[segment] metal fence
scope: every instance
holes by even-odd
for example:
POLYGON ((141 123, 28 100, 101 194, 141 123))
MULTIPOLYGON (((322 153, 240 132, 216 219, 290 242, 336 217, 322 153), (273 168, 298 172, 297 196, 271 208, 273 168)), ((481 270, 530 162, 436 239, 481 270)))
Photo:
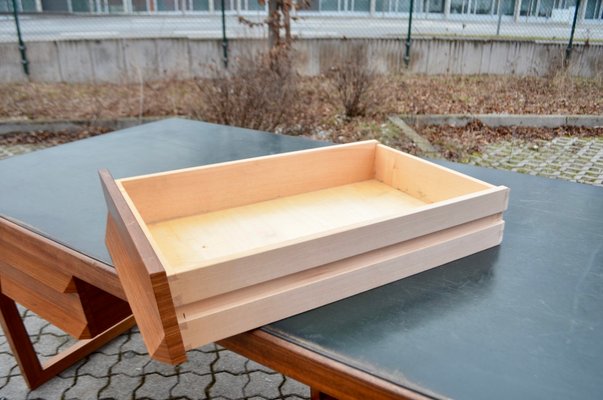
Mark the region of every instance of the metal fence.
MULTIPOLYGON (((575 16, 576 22, 575 41, 603 42, 603 0, 310 0, 305 7, 294 12, 295 19, 292 24, 293 34, 300 37, 401 37, 407 30, 411 4, 413 8, 413 35, 436 37, 505 38, 516 39, 569 41, 571 27, 575 16)), ((239 22, 239 16, 259 23, 267 16, 267 5, 253 0, 0 0, 0 41, 16 41, 15 25, 12 14, 14 4, 20 14, 21 30, 25 40, 56 40, 76 38, 137 37, 219 37, 222 31, 221 14, 223 3, 226 16, 226 26, 228 37, 261 37, 267 35, 267 29, 256 26, 252 28, 239 22)))
MULTIPOLYGON (((603 0, 311 0, 303 7, 293 12, 292 35, 299 38, 398 38, 405 40, 410 36, 415 37, 498 39, 560 42, 568 45, 569 51, 575 43, 603 44, 603 0)), ((267 18, 268 6, 255 0, 0 0, 0 42, 17 42, 19 28, 23 42, 80 39, 185 37, 190 38, 266 38, 269 30, 261 23, 267 18), (242 19, 252 23, 241 23, 242 19)))

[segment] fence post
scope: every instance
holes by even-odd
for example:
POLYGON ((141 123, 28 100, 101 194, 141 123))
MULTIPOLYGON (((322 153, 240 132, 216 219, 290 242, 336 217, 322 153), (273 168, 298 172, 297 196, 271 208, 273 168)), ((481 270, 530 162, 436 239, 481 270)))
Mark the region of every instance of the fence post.
POLYGON ((26 46, 22 39, 19 20, 18 15, 17 0, 12 0, 13 9, 13 13, 15 21, 16 27, 20 53, 21 57, 21 62, 23 69, 24 73, 29 77, 29 63, 27 57, 26 50, 26 46))
POLYGON ((222 26, 222 38, 223 56, 223 60, 225 68, 229 67, 228 66, 228 42, 226 34, 226 29, 225 8, 225 0, 221 0, 221 4, 222 26))
POLYGON ((408 31, 406 41, 406 45, 404 59, 405 66, 408 68, 410 61, 410 54, 411 40, 412 18, 413 11, 414 5, 414 0, 410 0, 409 20, 408 25, 408 31))
POLYGON ((497 27, 496 36, 500 36, 500 31, 502 18, 501 5, 501 4, 503 0, 498 0, 498 5, 497 10, 498 16, 497 27))
POLYGON ((565 53, 565 59, 564 61, 565 67, 568 67, 572 51, 573 43, 578 14, 579 13, 581 0, 576 0, 575 10, 574 14, 569 42, 565 53))

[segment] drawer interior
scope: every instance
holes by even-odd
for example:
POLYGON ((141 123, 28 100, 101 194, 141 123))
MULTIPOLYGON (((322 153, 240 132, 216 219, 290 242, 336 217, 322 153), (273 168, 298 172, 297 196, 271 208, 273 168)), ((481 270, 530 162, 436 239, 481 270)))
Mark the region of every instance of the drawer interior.
POLYGON ((137 211, 140 221, 162 260, 169 276, 284 246, 290 243, 303 241, 400 215, 407 214, 426 205, 491 188, 489 184, 467 177, 381 145, 374 141, 370 141, 323 149, 182 170, 119 180, 123 192, 130 200, 130 206, 137 211))
POLYGON ((369 221, 378 220, 393 215, 402 215, 427 203, 373 179, 322 190, 269 200, 229 209, 210 212, 148 224, 149 232, 168 263, 168 267, 174 271, 193 266, 202 267, 257 251, 273 248, 291 241, 326 233, 369 221))

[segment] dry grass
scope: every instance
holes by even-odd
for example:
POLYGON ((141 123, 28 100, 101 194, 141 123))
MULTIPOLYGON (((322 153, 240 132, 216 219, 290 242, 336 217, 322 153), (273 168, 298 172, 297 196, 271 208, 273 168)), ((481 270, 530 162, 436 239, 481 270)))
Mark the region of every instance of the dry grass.
MULTIPOLYGON (((180 116, 295 134, 302 134, 319 139, 342 142, 373 138, 410 152, 416 151, 412 143, 399 138, 387 121, 387 116, 393 114, 469 114, 492 113, 533 114, 603 114, 603 80, 572 78, 564 74, 556 74, 546 78, 501 76, 445 76, 393 75, 376 77, 374 83, 377 89, 369 100, 374 104, 364 116, 348 118, 329 77, 300 77, 293 74, 276 83, 259 80, 252 81, 256 91, 248 90, 238 101, 246 97, 248 103, 232 103, 233 117, 244 115, 238 107, 242 104, 247 107, 247 121, 255 121, 267 110, 278 116, 286 111, 275 111, 276 104, 286 103, 287 116, 281 119, 271 117, 267 123, 253 125, 241 120, 221 119, 212 104, 217 98, 215 90, 226 90, 223 85, 210 90, 204 88, 211 80, 146 82, 142 85, 20 84, 0 85, 0 118, 21 119, 96 119, 147 116, 180 116), (279 86, 285 86, 288 90, 273 95, 279 86), (265 98, 256 100, 257 92, 265 98), (294 86, 289 85, 289 81, 296 81, 294 86)), ((509 133, 475 126, 460 132, 450 128, 424 128, 422 132, 432 143, 440 146, 447 157, 457 159, 481 146, 488 141, 501 139, 509 133)), ((536 137, 516 129, 510 136, 536 137)), ((229 87, 231 95, 241 93, 237 88, 229 87)), ((599 130, 592 130, 599 136, 603 133, 599 130)), ((572 131, 562 131, 571 134, 578 134, 572 131)), ((245 82, 239 81, 239 89, 245 82)))
MULTIPOLYGON (((544 114, 603 114, 603 84, 600 80, 560 77, 541 78, 529 77, 393 75, 379 78, 388 84, 380 86, 382 100, 375 112, 377 116, 395 113, 416 114, 487 113, 544 114)), ((0 84, 0 118, 31 119, 84 119, 130 117, 139 117, 140 89, 138 84, 124 85, 104 84, 100 85, 27 83, 29 84, 0 84)), ((195 81, 171 81, 144 83, 142 116, 155 116, 172 115, 193 116, 203 108, 204 96, 195 81)), ((304 100, 306 112, 319 116, 328 108, 329 114, 338 113, 339 109, 334 105, 333 92, 326 83, 326 77, 300 77, 300 90, 312 96, 304 100)))

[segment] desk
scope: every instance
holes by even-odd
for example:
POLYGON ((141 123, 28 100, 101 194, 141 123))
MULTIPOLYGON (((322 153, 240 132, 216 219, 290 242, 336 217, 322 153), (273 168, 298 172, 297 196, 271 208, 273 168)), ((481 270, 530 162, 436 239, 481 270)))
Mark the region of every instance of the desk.
MULTIPOLYGON (((315 398, 327 398, 323 393, 342 398, 603 398, 603 189, 482 168, 451 164, 447 165, 491 183, 511 187, 511 200, 503 245, 447 265, 220 342, 224 346, 312 386, 315 398)), ((104 245, 106 211, 96 172, 101 167, 109 168, 116 178, 313 147, 324 143, 184 120, 166 120, 0 161, 0 270, 1 308, 7 336, 13 343, 25 378, 32 387, 40 384, 132 325, 124 295, 104 245), (32 349, 27 349, 13 301, 18 301, 82 341, 47 367, 39 366, 32 349)))

